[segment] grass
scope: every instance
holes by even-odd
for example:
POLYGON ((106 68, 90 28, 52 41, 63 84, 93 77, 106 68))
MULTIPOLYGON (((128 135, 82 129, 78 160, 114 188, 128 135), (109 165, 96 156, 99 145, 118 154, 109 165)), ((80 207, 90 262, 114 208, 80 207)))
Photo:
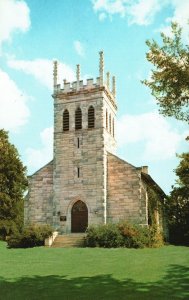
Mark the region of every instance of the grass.
POLYGON ((145 300, 162 299, 166 300, 173 299, 189 299, 189 248, 183 247, 168 246, 157 249, 121 249, 79 248, 62 249, 41 247, 29 249, 7 249, 5 242, 0 242, 0 299, 5 300, 49 299, 78 300, 82 299, 93 300, 130 299, 145 300))

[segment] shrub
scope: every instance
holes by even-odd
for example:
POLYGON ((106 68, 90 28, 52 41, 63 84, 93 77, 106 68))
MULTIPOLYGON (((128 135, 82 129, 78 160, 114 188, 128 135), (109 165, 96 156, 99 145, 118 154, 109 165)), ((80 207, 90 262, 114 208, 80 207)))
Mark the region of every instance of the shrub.
POLYGON ((148 227, 143 227, 138 225, 134 225, 126 222, 122 222, 118 224, 118 227, 124 239, 124 246, 128 248, 140 248, 149 247, 150 243, 150 232, 148 227))
POLYGON ((7 239, 7 236, 9 236, 13 234, 15 234, 19 231, 19 227, 18 226, 15 222, 16 221, 8 220, 0 220, 0 239, 5 240, 7 239))
POLYGON ((85 245, 89 247, 97 247, 112 248, 119 247, 123 246, 123 238, 118 228, 115 224, 108 224, 104 225, 92 226, 87 229, 87 234, 85 242, 85 245))
POLYGON ((48 225, 31 225, 26 227, 25 227, 21 233, 19 232, 17 232, 13 234, 8 238, 7 242, 9 247, 12 248, 26 248, 39 246, 43 246, 44 244, 45 239, 51 235, 52 235, 53 229, 48 225))
POLYGON ((150 242, 149 247, 155 247, 157 248, 163 246, 164 242, 164 238, 162 233, 159 228, 155 225, 149 227, 150 237, 150 242))
POLYGON ((107 248, 116 247, 136 248, 153 247, 159 247, 163 245, 163 240, 161 232, 155 226, 149 227, 146 226, 144 227, 138 225, 134 225, 126 222, 121 222, 117 224, 112 224, 93 226, 89 227, 87 231, 86 242, 86 246, 91 247, 103 247, 107 248))

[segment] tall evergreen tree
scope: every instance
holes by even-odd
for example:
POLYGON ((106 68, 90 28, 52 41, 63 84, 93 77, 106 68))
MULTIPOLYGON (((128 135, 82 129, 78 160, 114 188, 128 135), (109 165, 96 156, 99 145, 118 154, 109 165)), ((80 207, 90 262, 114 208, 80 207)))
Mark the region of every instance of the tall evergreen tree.
POLYGON ((16 229, 20 229, 23 223, 23 194, 27 187, 26 169, 23 165, 21 161, 17 150, 14 145, 11 144, 8 139, 8 134, 5 130, 0 130, 0 236, 4 237, 9 234, 16 229))

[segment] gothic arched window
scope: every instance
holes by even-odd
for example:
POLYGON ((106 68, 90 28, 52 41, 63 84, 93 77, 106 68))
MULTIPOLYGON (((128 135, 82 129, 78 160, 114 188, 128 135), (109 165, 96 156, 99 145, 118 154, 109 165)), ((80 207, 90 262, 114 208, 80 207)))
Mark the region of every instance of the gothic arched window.
POLYGON ((95 111, 93 106, 90 106, 88 110, 88 128, 94 128, 95 126, 95 111))
POLYGON ((75 129, 77 130, 82 129, 82 113, 81 108, 78 107, 75 112, 75 129))
POLYGON ((69 113, 67 109, 63 112, 63 131, 69 131, 69 113))

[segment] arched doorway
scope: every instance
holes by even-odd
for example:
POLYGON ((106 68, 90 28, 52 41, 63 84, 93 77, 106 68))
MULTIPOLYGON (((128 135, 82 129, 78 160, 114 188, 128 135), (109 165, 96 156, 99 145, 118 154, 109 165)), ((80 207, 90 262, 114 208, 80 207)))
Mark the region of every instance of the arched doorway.
POLYGON ((87 228, 88 224, 88 210, 86 204, 80 200, 75 203, 74 204, 71 211, 71 232, 79 233, 80 232, 85 232, 87 228))

